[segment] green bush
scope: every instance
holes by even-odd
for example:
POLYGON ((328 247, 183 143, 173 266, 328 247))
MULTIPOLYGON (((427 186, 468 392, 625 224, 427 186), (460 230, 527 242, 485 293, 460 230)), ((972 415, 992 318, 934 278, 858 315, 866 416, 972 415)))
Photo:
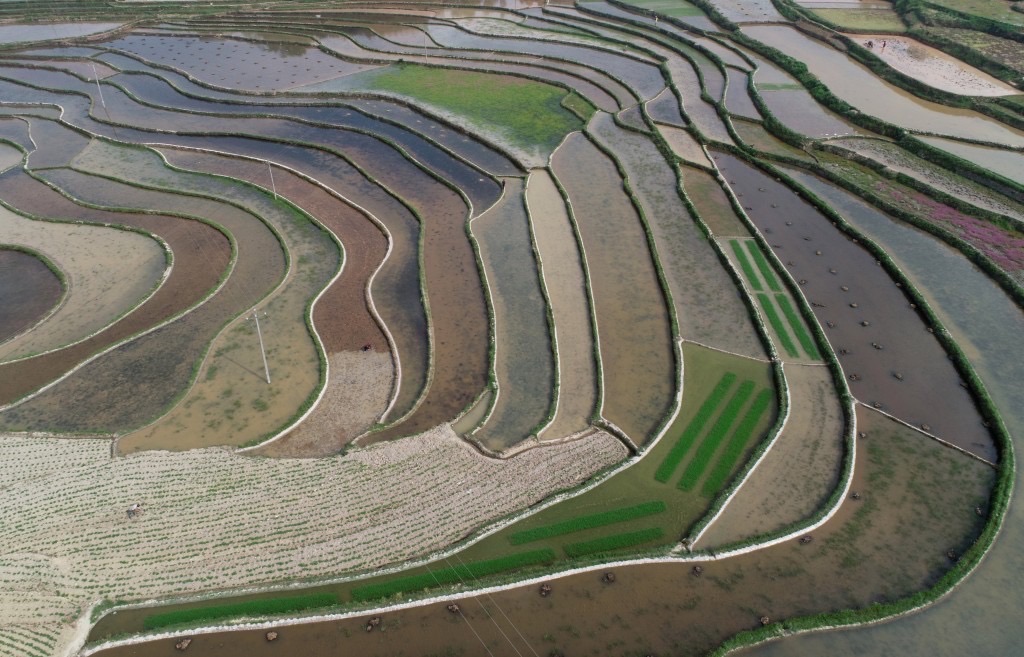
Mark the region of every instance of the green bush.
POLYGON ((645 543, 661 538, 665 534, 661 528, 652 528, 633 532, 618 534, 588 541, 564 545, 564 549, 567 556, 572 558, 611 551, 645 543))
POLYGON ((604 526, 661 513, 666 509, 665 503, 659 500, 642 503, 634 506, 619 508, 604 512, 573 518, 569 520, 514 533, 508 538, 513 545, 518 545, 552 537, 604 526))
POLYGON ((717 492, 724 484, 726 479, 747 446, 756 426, 770 406, 773 394, 772 389, 763 389, 758 394, 737 428, 734 432, 711 472, 703 484, 702 491, 704 495, 709 496, 717 492))
POLYGON ((813 340, 786 295, 782 294, 776 294, 775 299, 804 350, 807 355, 814 359, 820 359, 820 354, 813 340))
POLYGON ((736 378, 736 374, 727 371, 722 377, 700 408, 695 416, 688 424, 683 433, 659 466, 655 474, 655 479, 662 483, 666 483, 684 457, 687 451, 724 398, 726 393, 732 385, 736 378))
POLYGON ((733 424, 742 408, 754 390, 754 383, 748 380, 741 384, 706 437, 701 443, 679 482, 677 487, 683 490, 692 490, 706 469, 729 429, 733 424))
POLYGON ((516 554, 495 559, 475 562, 414 575, 410 575, 353 588, 351 592, 352 598, 356 602, 376 600, 400 593, 420 591, 425 589, 474 579, 526 566, 549 563, 555 560, 555 552, 549 548, 516 554))
POLYGON ((242 616, 267 616, 336 606, 340 602, 335 594, 321 593, 285 598, 260 599, 209 607, 189 608, 171 611, 146 617, 143 622, 144 629, 150 630, 196 622, 207 622, 242 616))
POLYGON ((741 246, 737 240, 731 240, 730 244, 745 275, 753 290, 760 292, 763 288, 758 277, 757 277, 749 260, 743 250, 741 246))

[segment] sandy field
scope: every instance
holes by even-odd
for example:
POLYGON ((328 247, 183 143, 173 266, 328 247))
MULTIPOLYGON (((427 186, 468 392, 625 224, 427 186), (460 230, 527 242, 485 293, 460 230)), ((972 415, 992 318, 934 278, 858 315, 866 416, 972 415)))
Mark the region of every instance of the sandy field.
POLYGON ((103 599, 140 600, 290 582, 299 578, 330 577, 412 558, 453 543, 481 525, 585 480, 594 472, 626 457, 624 445, 607 434, 595 434, 579 441, 531 450, 506 461, 486 458, 443 425, 418 436, 323 459, 278 459, 250 457, 216 447, 179 453, 153 451, 112 459, 109 441, 30 435, 0 435, 0 490, 0 516, 10 519, 0 537, 0 656, 69 655, 85 634, 90 606, 103 599), (145 513, 130 520, 125 511, 132 504, 141 502, 145 513))
POLYGON ((1000 96, 1020 94, 1019 90, 945 53, 907 37, 895 37, 888 35, 846 35, 865 48, 870 40, 873 44, 872 52, 896 70, 935 88, 955 94, 974 96, 1000 96))

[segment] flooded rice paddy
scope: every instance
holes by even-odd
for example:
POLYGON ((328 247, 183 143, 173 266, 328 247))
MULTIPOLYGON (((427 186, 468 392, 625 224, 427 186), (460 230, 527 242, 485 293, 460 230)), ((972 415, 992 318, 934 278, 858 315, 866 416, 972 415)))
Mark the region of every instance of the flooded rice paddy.
POLYGON ((814 311, 841 363, 853 394, 862 403, 882 410, 987 459, 996 459, 995 447, 968 392, 959 385, 961 377, 908 298, 868 252, 845 235, 801 197, 766 174, 730 156, 718 153, 715 159, 730 185, 749 207, 748 214, 783 263, 814 311), (941 408, 934 405, 936 397, 945 400, 941 408))
POLYGON ((60 279, 41 259, 31 253, 10 248, 6 243, 0 250, 0 304, 5 310, 0 326, 0 348, 5 347, 9 341, 44 319, 60 301, 64 291, 60 279))
MULTIPOLYGON (((146 572, 77 570, 102 554, 70 560, 59 598, 84 610, 99 595, 132 602, 190 592, 234 595, 261 581, 298 585, 281 560, 334 601, 323 608, 371 615, 277 628, 273 644, 260 632, 182 635, 100 654, 170 654, 182 636, 199 655, 261 654, 270 650, 451 654, 705 654, 743 629, 801 627, 799 618, 905 599, 941 582, 1001 507, 991 495, 996 477, 1013 460, 983 423, 965 367, 975 363, 999 406, 1015 408, 1017 304, 960 254, 813 174, 828 172, 916 220, 957 232, 1012 277, 1019 273, 1005 245, 1022 213, 1019 188, 901 148, 823 107, 767 53, 754 54, 694 5, 644 0, 633 3, 397 9, 233 11, 141 23, 112 37, 12 52, 0 60, 0 202, 0 242, 38 249, 67 278, 66 286, 38 258, 0 249, 3 322, 0 369, 0 429, 103 436, 117 466, 141 463, 158 448, 168 463, 186 463, 194 447, 263 445, 239 463, 286 464, 292 474, 259 482, 260 495, 294 506, 283 532, 302 536, 332 504, 308 479, 298 500, 293 485, 342 450, 366 466, 385 468, 403 481, 347 509, 335 539, 278 551, 278 569, 254 578, 256 551, 221 545, 208 584, 148 580, 146 572), (793 191, 791 176, 888 252, 908 279, 895 279, 855 237, 793 191), (598 569, 504 591, 473 596, 471 586, 543 577, 581 563, 598 569), (915 303, 921 293, 968 359, 954 362, 915 303), (426 588, 461 599, 398 611, 375 608, 426 588), (670 556, 682 562, 614 566, 614 579, 599 564, 636 555, 670 556), (879 174, 819 146, 823 137, 884 167, 879 174), (380 525, 398 537, 433 536, 418 549, 393 548, 380 525), (392 91, 380 82, 398 74, 425 86, 392 91), (350 581, 355 563, 388 567, 350 581), (438 439, 475 461, 464 469, 438 439), (482 487, 470 478, 501 464, 482 487), (554 84, 552 103, 529 99, 554 84), (396 495, 418 500, 413 514, 396 495), (404 456, 380 462, 382 448, 404 456)), ((805 62, 830 90, 865 114, 923 133, 926 142, 1018 181, 1019 129, 988 116, 919 99, 877 78, 840 50, 793 29, 770 3, 715 2, 716 16, 805 62)), ((998 619, 1021 608, 1015 592, 993 581, 1012 577, 1017 532, 1008 531, 960 598, 892 628, 853 633, 849 644, 928 635, 961 644, 975 606, 998 619)), ((73 611, 40 630, 26 613, 51 614, 58 597, 28 593, 29 601, 0 600, 2 647, 30 641, 39 654, 74 652, 73 611)), ((134 525, 179 515, 194 497, 197 472, 168 481, 149 518, 91 509, 134 525)), ((5 589, 41 592, 54 569, 0 564, 5 589)), ((139 629, 168 607, 107 614, 92 638, 139 629)), ((84 487, 78 456, 47 451, 64 485, 84 487)), ((18 524, 0 552, 28 553, 18 524)), ((837 21, 869 23, 856 9, 830 7, 837 21)), ((177 524, 182 545, 204 540, 188 522, 177 524)), ((983 643, 994 655, 1013 635, 1005 629, 983 643)), ((45 548, 57 556, 79 545, 71 535, 45 548)), ((1004 119, 1018 110, 1012 96, 998 106, 1004 119)), ((331 474, 344 491, 351 473, 331 474)))
MULTIPOLYGON (((0 208, 0 223, 4 243, 27 248, 50 259, 66 279, 67 293, 60 306, 44 325, 0 345, 0 360, 8 361, 57 349, 85 339, 132 310, 153 294, 169 272, 165 247, 151 235, 106 227, 47 221, 43 218, 34 219, 0 208)), ((53 293, 40 273, 26 263, 27 280, 38 280, 41 304, 53 293)), ((13 319, 21 313, 11 309, 6 315, 13 319)), ((7 269, 13 279, 16 268, 7 269)))

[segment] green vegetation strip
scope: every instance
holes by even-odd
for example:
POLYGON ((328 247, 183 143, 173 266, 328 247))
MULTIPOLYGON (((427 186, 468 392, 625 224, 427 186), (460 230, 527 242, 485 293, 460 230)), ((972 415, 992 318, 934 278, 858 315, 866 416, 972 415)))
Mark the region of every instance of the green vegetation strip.
POLYGON ((777 312, 770 297, 766 294, 758 292, 757 296, 761 306, 770 323, 775 331, 784 349, 790 357, 797 358, 799 354, 777 312))
POLYGON ((702 493, 706 496, 714 495, 724 485, 727 478, 747 446, 755 428, 770 406, 773 394, 772 389, 763 389, 758 394, 737 428, 734 432, 715 465, 702 486, 702 493))
POLYGON ((750 262, 743 250, 741 244, 736 240, 731 240, 730 244, 747 279, 753 289, 759 292, 764 290, 760 280, 756 275, 750 262))
POLYGON ((692 490, 709 465, 712 457, 725 437, 729 429, 733 424, 742 408, 754 390, 755 384, 749 380, 743 382, 730 400, 712 428, 699 446, 693 458, 685 470, 678 484, 678 488, 688 491, 692 490))
POLYGON ((515 533, 508 538, 513 545, 518 545, 552 537, 609 525, 660 513, 666 510, 666 506, 663 501, 657 500, 590 515, 578 517, 565 521, 515 533))
POLYGON ((804 351, 811 359, 820 359, 820 354, 814 342, 803 323, 790 302, 789 298, 784 294, 776 294, 775 298, 778 305, 781 309, 804 351))
POLYGON ((768 263, 764 255, 754 241, 748 241, 747 246, 748 250, 755 261, 764 279, 767 283, 770 289, 775 292, 781 292, 782 289, 776 277, 774 272, 768 263))
POLYGON ((336 594, 321 593, 285 598, 261 599, 209 607, 179 609, 174 611, 152 615, 145 618, 143 625, 146 630, 151 630, 190 623, 214 621, 241 616, 265 616, 332 607, 341 604, 336 594))
POLYGON ((692 444, 723 399, 737 377, 733 372, 727 372, 722 377, 700 408, 695 416, 689 423, 680 437, 660 465, 655 474, 655 479, 662 483, 666 483, 675 471, 692 444))
POLYGON ((475 562, 414 575, 405 576, 374 584, 353 588, 351 592, 353 601, 369 601, 387 597, 399 593, 419 591, 429 588, 478 578, 526 566, 552 562, 557 557, 552 549, 542 549, 533 551, 515 554, 491 560, 475 562))
POLYGON ((564 549, 567 556, 571 558, 601 553, 634 546, 662 538, 665 532, 660 528, 652 528, 638 531, 608 536, 588 541, 564 545, 564 549))

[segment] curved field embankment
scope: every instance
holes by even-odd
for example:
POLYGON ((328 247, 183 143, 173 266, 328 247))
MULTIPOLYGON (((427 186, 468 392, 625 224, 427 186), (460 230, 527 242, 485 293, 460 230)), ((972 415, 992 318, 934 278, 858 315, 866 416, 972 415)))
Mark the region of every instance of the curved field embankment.
POLYGON ((601 384, 600 416, 612 422, 639 445, 650 440, 673 404, 675 393, 676 368, 671 325, 665 298, 641 220, 622 186, 622 180, 612 160, 603 153, 582 133, 572 133, 552 157, 552 171, 570 201, 571 212, 588 271, 600 360, 601 384), (606 221, 607 216, 617 217, 617 222, 606 221))
POLYGON ((748 214, 809 301, 843 367, 853 394, 861 400, 992 462, 996 457, 996 448, 969 393, 960 386, 960 376, 943 349, 899 287, 866 250, 851 241, 799 195, 761 171, 732 156, 719 153, 714 158, 735 192, 743 195, 748 214), (944 401, 942 405, 933 404, 938 397, 944 401))
POLYGON ((480 255, 493 309, 495 362, 494 373, 497 396, 485 422, 470 435, 491 450, 501 451, 528 438, 547 422, 554 399, 555 379, 555 354, 549 329, 549 309, 542 286, 525 205, 524 182, 520 179, 506 179, 504 197, 493 207, 471 221, 471 230, 479 245, 480 255))
MULTIPOLYGON (((612 633, 637 637, 641 652, 704 656, 735 634, 760 627, 764 615, 776 633, 828 622, 832 611, 898 600, 935 584, 953 566, 946 552, 959 554, 975 540, 985 520, 974 512, 975 505, 985 504, 995 473, 991 467, 933 441, 921 440, 917 432, 863 407, 858 412, 858 423, 867 437, 858 442, 856 459, 859 465, 852 488, 860 497, 845 499, 837 514, 804 545, 796 537, 779 545, 742 555, 699 562, 700 576, 692 575, 692 562, 614 566, 615 583, 607 584, 599 568, 549 581, 553 590, 550 597, 538 597, 536 579, 526 586, 486 594, 478 605, 465 598, 458 600, 467 619, 488 645, 508 645, 502 631, 519 647, 550 645, 561 651, 579 653, 604 650, 612 633), (661 604, 623 605, 631 596, 661 604)), ((442 602, 376 614, 389 623, 388 631, 371 638, 376 649, 415 645, 428 652, 477 643, 468 632, 455 632, 442 602)), ((289 639, 311 646, 331 644, 355 651, 372 649, 364 628, 370 616, 283 627, 289 639)), ((228 634, 239 645, 254 645, 266 631, 262 629, 228 634)), ((103 657, 130 655, 127 647, 102 652, 103 657)), ((209 653, 215 657, 231 654, 209 644, 209 653)))
POLYGON ((175 170, 166 166, 156 152, 97 141, 75 161, 76 167, 127 180, 177 195, 200 194, 200 200, 215 199, 265 223, 287 258, 284 277, 268 295, 258 300, 258 310, 266 316, 259 336, 248 321, 229 315, 221 319, 210 347, 212 354, 192 376, 198 377, 172 411, 148 428, 119 440, 120 449, 128 451, 151 445, 176 447, 247 443, 272 434, 288 423, 323 385, 322 350, 306 321, 311 302, 335 276, 340 266, 340 250, 327 233, 293 206, 279 202, 269 192, 226 178, 175 170), (262 355, 272 366, 269 373, 260 367, 262 355), (239 408, 252 408, 256 413, 239 413, 239 408))
POLYGON ((551 423, 538 435, 542 439, 557 439, 583 430, 588 427, 597 405, 597 370, 589 301, 581 256, 565 203, 549 171, 545 169, 531 172, 527 185, 525 198, 550 306, 558 359, 557 409, 551 423))
POLYGON ((0 366, 2 399, 8 403, 24 396, 63 375, 71 368, 116 343, 167 320, 191 307, 212 291, 229 266, 232 256, 232 247, 226 236, 218 229, 199 221, 155 214, 109 212, 76 204, 56 191, 19 170, 11 170, 0 177, 0 196, 13 207, 30 215, 70 221, 74 220, 136 227, 157 235, 167 243, 175 257, 175 266, 158 291, 140 308, 88 339, 63 350, 0 366))
MULTIPOLYGON (((273 173, 275 186, 281 196, 294 202, 338 237, 345 249, 342 273, 317 301, 312 317, 314 327, 323 341, 331 371, 326 394, 311 416, 287 435, 262 449, 261 453, 276 456, 321 456, 336 452, 377 419, 386 407, 394 381, 394 373, 388 341, 372 313, 368 291, 371 279, 382 263, 388 248, 386 237, 363 213, 315 184, 285 169, 276 168, 273 173), (352 412, 363 413, 362 421, 349 421, 352 412), (361 352, 367 344, 371 353, 361 352), (365 366, 372 359, 374 367, 365 366)), ((213 154, 165 148, 158 150, 173 166, 220 175, 228 175, 265 187, 269 181, 267 168, 262 162, 213 154)))
MULTIPOLYGON (((52 314, 64 295, 65 288, 61 280, 45 261, 21 244, 0 243, 0 306, 6 310, 0 320, 0 345, 31 328, 52 314)), ((0 226, 4 227, 5 241, 8 233, 6 222, 14 214, 0 208, 0 226)))
MULTIPOLYGON (((100 226, 36 220, 0 207, 0 230, 6 243, 19 245, 44 254, 53 261, 66 279, 67 292, 58 309, 32 330, 0 345, 0 361, 9 361, 67 346, 100 331, 136 307, 159 288, 168 272, 167 254, 158 240, 144 234, 100 226)), ((13 305, 4 304, 13 319, 21 314, 13 305)), ((40 300, 48 298, 50 294, 41 292, 40 300)))

